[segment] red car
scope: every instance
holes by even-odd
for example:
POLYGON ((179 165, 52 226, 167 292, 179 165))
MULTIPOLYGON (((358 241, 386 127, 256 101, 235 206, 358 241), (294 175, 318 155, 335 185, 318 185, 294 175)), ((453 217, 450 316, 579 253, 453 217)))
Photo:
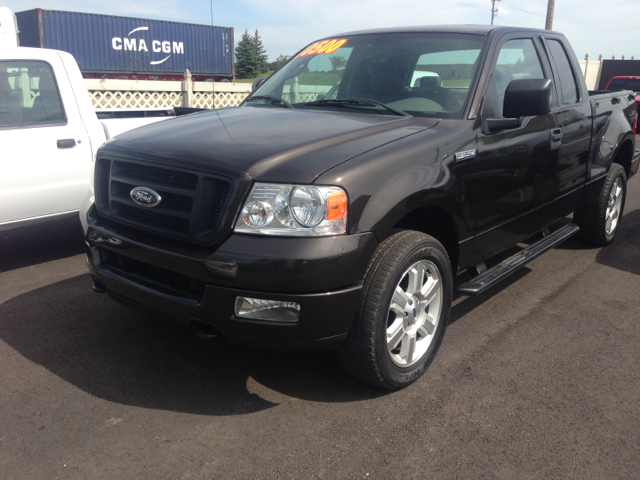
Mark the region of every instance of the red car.
MULTIPOLYGON (((618 76, 612 78, 605 89, 613 91, 630 90, 635 93, 636 103, 639 113, 640 111, 640 76, 618 76)), ((636 122, 634 126, 634 133, 637 132, 637 116, 636 118, 636 122)))

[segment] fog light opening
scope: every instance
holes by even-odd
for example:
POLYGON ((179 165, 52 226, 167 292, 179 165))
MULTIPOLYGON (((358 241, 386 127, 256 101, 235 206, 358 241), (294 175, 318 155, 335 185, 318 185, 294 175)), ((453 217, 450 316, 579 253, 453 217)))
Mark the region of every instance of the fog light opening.
POLYGON ((300 305, 297 303, 285 301, 257 299, 255 298, 237 297, 235 304, 235 314, 238 318, 259 320, 280 323, 286 323, 293 324, 298 322, 300 311, 300 305))

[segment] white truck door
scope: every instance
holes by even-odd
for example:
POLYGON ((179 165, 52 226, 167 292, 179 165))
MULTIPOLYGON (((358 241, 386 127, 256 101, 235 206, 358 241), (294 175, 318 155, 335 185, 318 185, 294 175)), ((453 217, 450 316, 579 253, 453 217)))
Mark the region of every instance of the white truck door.
POLYGON ((76 211, 89 188, 89 179, 92 163, 92 150, 88 136, 81 119, 74 94, 58 52, 24 48, 3 51, 0 57, 0 227, 12 222, 76 211))

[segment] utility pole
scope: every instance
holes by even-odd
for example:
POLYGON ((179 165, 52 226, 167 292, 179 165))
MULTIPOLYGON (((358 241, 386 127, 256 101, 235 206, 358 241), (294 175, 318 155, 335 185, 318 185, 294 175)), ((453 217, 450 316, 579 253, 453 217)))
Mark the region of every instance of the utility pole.
POLYGON ((545 30, 552 30, 553 18, 554 14, 555 0, 548 0, 548 4, 547 13, 546 19, 545 30))
POLYGON ((492 26, 494 22, 494 18, 497 17, 498 11, 498 10, 496 7, 496 2, 500 2, 503 0, 492 0, 491 19, 491 24, 492 26))

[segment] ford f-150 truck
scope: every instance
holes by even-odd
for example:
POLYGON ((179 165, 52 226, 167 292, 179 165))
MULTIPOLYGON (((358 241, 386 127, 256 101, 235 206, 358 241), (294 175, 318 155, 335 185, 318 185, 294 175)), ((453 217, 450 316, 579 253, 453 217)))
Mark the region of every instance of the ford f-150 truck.
POLYGON ((637 113, 631 91, 589 96, 576 59, 565 37, 556 32, 491 26, 448 26, 384 29, 335 35, 307 46, 265 81, 255 81, 255 90, 240 108, 200 113, 130 131, 106 143, 98 152, 92 193, 81 208, 94 290, 193 326, 202 337, 219 337, 229 342, 278 348, 335 349, 340 362, 353 376, 382 388, 397 389, 411 384, 429 367, 443 339, 455 292, 479 294, 533 258, 576 233, 595 246, 613 241, 623 212, 627 181, 639 168, 632 126, 637 113), (537 234, 540 239, 499 262, 496 256, 537 234))

